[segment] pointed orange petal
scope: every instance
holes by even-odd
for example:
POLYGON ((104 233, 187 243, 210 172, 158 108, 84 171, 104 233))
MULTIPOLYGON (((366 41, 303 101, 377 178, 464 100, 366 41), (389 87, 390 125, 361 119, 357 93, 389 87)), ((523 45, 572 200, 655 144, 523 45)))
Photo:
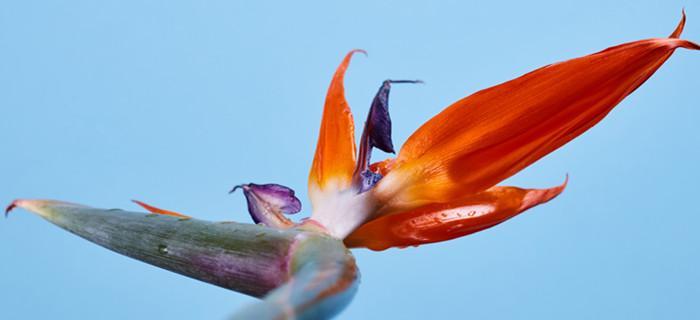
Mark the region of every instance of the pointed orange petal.
POLYGON ((152 206, 140 201, 136 200, 132 200, 132 201, 145 209, 150 212, 156 214, 166 215, 184 218, 189 218, 191 217, 176 212, 162 209, 152 206))
POLYGON ((347 54, 335 72, 326 97, 317 146, 309 178, 309 187, 324 190, 329 183, 334 183, 341 187, 347 187, 351 181, 356 161, 356 152, 353 117, 344 94, 344 75, 354 53, 365 51, 359 50, 353 50, 347 54))
POLYGON ((465 236, 494 226, 505 221, 530 208, 553 199, 565 189, 566 181, 562 185, 547 189, 524 189, 513 187, 493 187, 483 192, 473 195, 452 203, 427 205, 410 211, 382 216, 363 225, 346 238, 345 242, 348 247, 366 247, 373 250, 384 250, 391 247, 403 247, 443 241, 465 236))
MULTIPOLYGON (((427 122, 411 136, 400 151, 392 172, 379 182, 375 191, 377 198, 384 203, 383 213, 409 209, 429 203, 445 203, 464 194, 480 192, 511 176, 578 136, 597 123, 621 101, 649 78, 671 55, 676 48, 700 49, 698 45, 689 41, 672 38, 660 38, 637 41, 612 47, 594 54, 546 66, 504 83, 478 92, 455 103, 427 122)), ((683 26, 684 18, 672 35, 679 36, 683 26)))

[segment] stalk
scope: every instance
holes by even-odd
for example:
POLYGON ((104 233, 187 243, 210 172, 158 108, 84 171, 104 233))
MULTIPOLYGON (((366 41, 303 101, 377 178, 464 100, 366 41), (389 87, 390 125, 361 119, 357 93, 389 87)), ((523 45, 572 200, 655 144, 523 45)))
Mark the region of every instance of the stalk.
POLYGON ((16 200, 8 209, 19 207, 35 213, 54 224, 83 238, 113 251, 150 264, 196 279, 238 292, 264 299, 238 313, 234 319, 254 319, 329 318, 344 308, 354 295, 359 277, 353 257, 340 241, 317 232, 293 228, 281 230, 258 225, 229 222, 211 222, 202 220, 125 211, 118 209, 105 210, 64 202, 45 200, 16 200))

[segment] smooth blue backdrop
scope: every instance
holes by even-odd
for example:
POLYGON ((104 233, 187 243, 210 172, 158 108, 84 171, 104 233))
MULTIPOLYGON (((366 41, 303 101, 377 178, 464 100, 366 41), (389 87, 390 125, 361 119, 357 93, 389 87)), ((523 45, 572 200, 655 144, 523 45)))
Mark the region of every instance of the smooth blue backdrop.
MULTIPOLYGON (((415 1, 290 2, 194 1, 4 1, 0 13, 0 203, 8 203, 15 197, 61 199, 100 207, 137 209, 128 199, 136 198, 206 219, 249 221, 241 194, 226 195, 232 185, 244 182, 277 182, 296 188, 308 210, 306 183, 328 80, 343 55, 352 48, 366 48, 370 57, 356 57, 347 75, 347 96, 360 125, 379 83, 386 78, 422 78, 426 85, 396 86, 390 99, 397 146, 419 125, 457 99, 549 63, 591 53, 622 42, 670 34, 684 5, 689 15, 685 38, 700 40, 700 2, 688 1, 583 1, 519 2, 415 1)), ((358 296, 339 319, 663 319, 699 319, 700 275, 700 213, 697 207, 700 154, 698 90, 700 53, 680 49, 651 79, 592 130, 505 183, 528 187, 546 187, 560 183, 569 172, 570 187, 557 199, 490 230, 447 243, 383 252, 355 251, 363 276, 358 296)), ((0 319, 220 319, 253 299, 181 276, 118 255, 76 237, 20 210, 0 222, 0 319)))

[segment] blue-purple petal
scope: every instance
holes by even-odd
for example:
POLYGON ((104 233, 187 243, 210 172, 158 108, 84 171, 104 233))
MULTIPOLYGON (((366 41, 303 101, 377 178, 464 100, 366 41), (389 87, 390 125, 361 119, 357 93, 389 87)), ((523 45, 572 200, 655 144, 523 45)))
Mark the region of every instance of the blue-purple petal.
POLYGON ((382 176, 369 170, 370 161, 372 148, 377 148, 385 152, 391 153, 395 153, 391 135, 392 130, 391 125, 391 120, 388 108, 389 106, 389 95, 392 83, 423 83, 419 80, 387 80, 382 83, 372 102, 360 141, 360 148, 358 154, 358 161, 354 176, 354 184, 358 188, 360 193, 371 189, 382 176))
POLYGON ((388 109, 388 102, 391 86, 391 82, 388 80, 384 82, 375 96, 372 102, 365 126, 365 132, 367 132, 369 141, 369 147, 375 147, 385 152, 391 153, 395 153, 391 136, 391 120, 388 109))

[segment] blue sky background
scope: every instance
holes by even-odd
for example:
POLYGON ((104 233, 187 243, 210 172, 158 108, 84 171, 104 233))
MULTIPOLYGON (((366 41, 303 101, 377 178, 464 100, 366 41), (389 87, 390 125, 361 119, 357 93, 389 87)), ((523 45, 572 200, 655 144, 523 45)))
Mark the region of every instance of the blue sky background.
MULTIPOLYGON (((128 199, 136 198, 206 219, 249 221, 242 195, 226 195, 231 186, 244 182, 277 182, 296 188, 307 210, 306 182, 329 78, 345 52, 356 47, 369 51, 369 58, 356 57, 346 77, 347 97, 360 124, 382 79, 423 78, 425 86, 395 86, 391 99, 395 144, 400 145, 414 129, 453 101, 546 64, 590 53, 622 42, 670 34, 685 6, 689 18, 684 38, 700 41, 700 3, 693 1, 589 1, 513 2, 421 1, 285 3, 228 1, 5 1, 0 12, 0 204, 18 197, 61 199, 100 207, 137 209, 128 199)), ((547 187, 560 183, 569 172, 570 186, 558 199, 487 231, 447 243, 383 252, 355 251, 363 277, 358 296, 339 319, 561 319, 624 318, 645 319, 699 319, 700 275, 700 211, 697 207, 700 154, 698 87, 700 76, 700 53, 680 49, 652 78, 591 131, 505 182, 523 187, 547 187)), ((254 299, 181 276, 118 255, 65 232, 26 212, 18 211, 0 223, 0 319, 159 319, 219 319, 254 299)))

